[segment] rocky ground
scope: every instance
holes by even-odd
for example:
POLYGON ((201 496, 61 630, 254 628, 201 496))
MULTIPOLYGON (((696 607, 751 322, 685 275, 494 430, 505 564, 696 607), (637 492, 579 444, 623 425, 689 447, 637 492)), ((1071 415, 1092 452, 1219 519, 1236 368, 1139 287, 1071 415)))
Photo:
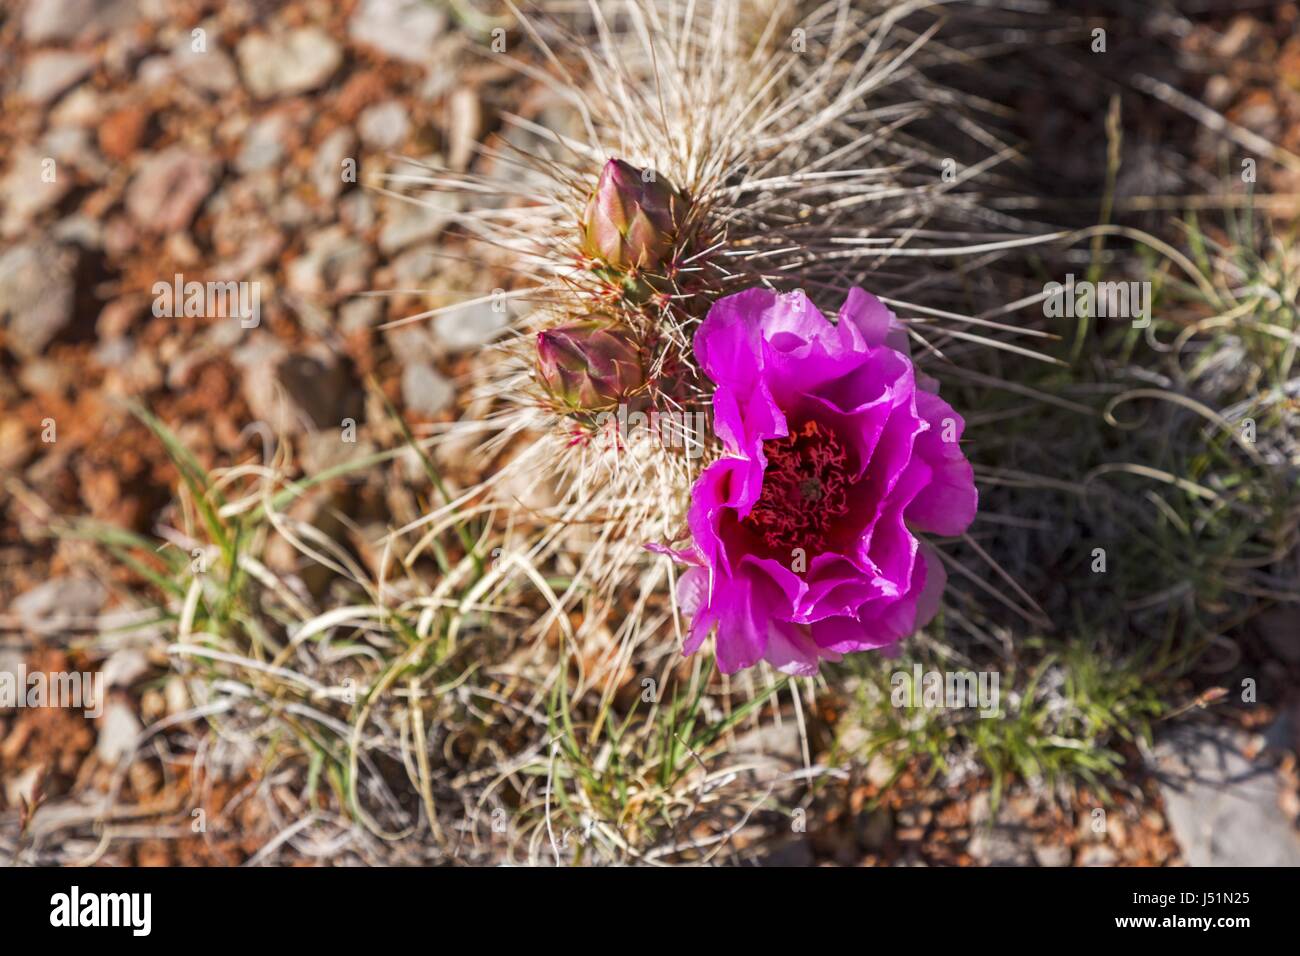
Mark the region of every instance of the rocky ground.
MULTIPOLYGON (((487 51, 493 19, 421 0, 232 0, 25 0, 0 12, 0 94, 4 98, 0 174, 0 668, 105 669, 111 693, 101 718, 53 709, 0 711, 0 815, 44 800, 46 833, 90 806, 86 796, 125 787, 131 798, 116 821, 126 849, 83 846, 86 858, 139 863, 229 864, 247 860, 260 849, 254 836, 198 839, 184 826, 133 825, 166 809, 199 806, 234 823, 223 833, 258 833, 237 779, 193 795, 184 776, 133 763, 124 782, 117 761, 145 725, 187 707, 183 685, 166 677, 165 661, 129 646, 92 662, 83 640, 87 621, 115 606, 111 588, 125 580, 89 547, 51 534, 57 516, 84 516, 148 532, 171 502, 178 475, 125 401, 147 403, 208 466, 260 458, 263 428, 289 439, 308 473, 337 460, 339 424, 355 418, 365 448, 376 416, 370 381, 416 425, 448 419, 473 372, 474 355, 509 319, 487 304, 464 306, 420 322, 384 329, 385 323, 492 291, 492 278, 462 256, 463 243, 448 230, 453 208, 413 204, 384 192, 385 178, 429 158, 486 175, 512 176, 512 168, 479 150, 510 113, 549 125, 566 122, 556 103, 487 51), (260 322, 156 314, 154 285, 187 280, 252 282, 260 287, 260 322)), ((771 862, 1089 865, 1248 862, 1255 846, 1294 862, 1296 713, 1269 713, 1267 723, 1192 739, 1170 734, 1150 756, 1151 766, 1194 780, 1185 788, 1141 774, 1097 822, 1093 800, 1082 794, 1071 811, 1012 793, 994 811, 987 791, 943 792, 908 774, 888 788, 871 774, 844 791, 817 826, 762 854, 771 862), (1283 773, 1257 769, 1267 754, 1283 773)), ((1187 37, 1189 54, 1231 60, 1235 68, 1211 77, 1203 100, 1241 126, 1300 153, 1300 31, 1295 4, 1279 4, 1275 14, 1242 16, 1187 37)))
MULTIPOLYGON (((308 472, 338 458, 338 428, 349 417, 358 422, 357 454, 371 447, 364 384, 371 380, 417 424, 449 417, 471 357, 509 318, 485 304, 450 310, 430 321, 382 331, 387 321, 459 301, 487 279, 459 257, 459 242, 444 235, 452 211, 384 195, 385 178, 428 158, 491 175, 502 171, 475 151, 504 108, 534 119, 548 106, 545 97, 511 82, 511 70, 483 54, 489 22, 459 23, 440 5, 394 0, 288 4, 41 0, 0 15, 5 130, 0 187, 0 497, 0 599, 8 664, 28 653, 33 667, 67 664, 65 653, 40 647, 77 645, 76 627, 114 605, 105 586, 118 575, 86 547, 52 535, 53 517, 80 515, 147 532, 172 500, 178 477, 155 439, 128 411, 128 399, 148 404, 208 467, 261 457, 263 435, 288 439, 308 472), (181 280, 253 282, 260 291, 260 322, 155 313, 155 285, 181 280)), ((57 710, 0 714, 0 806, 11 810, 39 791, 49 797, 103 787, 120 752, 145 723, 184 706, 177 684, 157 683, 155 665, 133 650, 112 658, 114 697, 96 723, 57 710)), ((181 795, 141 779, 138 791, 168 801, 181 795)), ((137 861, 166 862, 169 851, 142 846, 137 861)), ((244 859, 251 848, 213 861, 244 859)))

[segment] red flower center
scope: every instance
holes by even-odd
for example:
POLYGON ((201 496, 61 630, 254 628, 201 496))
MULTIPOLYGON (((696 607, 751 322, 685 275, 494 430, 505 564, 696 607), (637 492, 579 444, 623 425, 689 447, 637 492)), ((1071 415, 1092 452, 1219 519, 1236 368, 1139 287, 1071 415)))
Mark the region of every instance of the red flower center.
POLYGON ((837 522, 849 512, 847 494, 850 486, 847 449, 838 436, 830 429, 810 419, 785 437, 765 441, 763 446, 767 461, 760 498, 742 524, 761 537, 771 549, 785 552, 798 547, 813 555, 829 550, 827 538, 837 522))

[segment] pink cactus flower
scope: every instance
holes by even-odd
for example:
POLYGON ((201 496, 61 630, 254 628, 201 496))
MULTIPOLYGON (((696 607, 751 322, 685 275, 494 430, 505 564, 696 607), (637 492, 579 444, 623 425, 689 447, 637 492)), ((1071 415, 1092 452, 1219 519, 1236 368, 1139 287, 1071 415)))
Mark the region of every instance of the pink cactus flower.
POLYGON ((937 555, 917 538, 917 531, 945 536, 962 534, 974 518, 978 500, 971 467, 958 444, 965 423, 942 398, 918 386, 903 330, 887 307, 869 293, 853 288, 833 325, 799 292, 784 295, 756 288, 717 301, 694 337, 694 350, 703 371, 714 383, 714 428, 726 455, 708 466, 693 487, 688 519, 694 545, 674 555, 689 566, 679 581, 678 601, 692 619, 684 651, 693 654, 716 627, 716 657, 721 672, 731 673, 765 660, 788 674, 814 675, 821 660, 892 645, 931 621, 947 578, 937 555))

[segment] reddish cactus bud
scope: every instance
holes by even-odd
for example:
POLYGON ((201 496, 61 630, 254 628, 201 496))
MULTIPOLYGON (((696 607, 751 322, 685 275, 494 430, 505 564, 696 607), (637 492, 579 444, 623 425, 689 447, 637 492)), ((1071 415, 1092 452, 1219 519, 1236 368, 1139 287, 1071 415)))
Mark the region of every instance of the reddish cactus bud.
POLYGON ((537 376, 557 402, 573 410, 591 411, 615 405, 644 384, 645 374, 640 350, 631 333, 605 316, 592 315, 562 326, 540 332, 537 338, 537 376))
POLYGON ((653 171, 639 169, 621 160, 611 159, 606 164, 580 222, 583 253, 617 271, 654 270, 662 267, 673 251, 687 207, 686 201, 670 184, 657 178, 653 171))

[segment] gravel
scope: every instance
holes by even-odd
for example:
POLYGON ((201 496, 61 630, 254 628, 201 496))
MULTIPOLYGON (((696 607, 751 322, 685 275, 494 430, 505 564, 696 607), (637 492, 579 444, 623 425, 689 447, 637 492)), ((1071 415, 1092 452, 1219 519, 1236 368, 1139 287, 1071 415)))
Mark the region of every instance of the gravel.
POLYGON ((446 348, 452 351, 462 351, 482 347, 495 339, 510 323, 510 312, 505 309, 495 309, 493 302, 481 302, 474 304, 461 306, 439 315, 433 319, 433 329, 436 339, 446 348))
POLYGON ((0 322, 4 325, 9 349, 28 359, 42 354, 46 347, 73 318, 75 293, 74 274, 79 255, 74 247, 62 246, 46 241, 36 241, 13 247, 0 256, 0 322))
POLYGON ((20 595, 13 601, 11 610, 25 630, 35 633, 55 633, 77 627, 86 627, 97 616, 107 600, 107 591, 96 579, 84 576, 70 576, 54 578, 20 595))
POLYGON ((245 85, 253 95, 260 99, 308 92, 325 84, 342 63, 342 48, 326 33, 317 27, 302 27, 283 34, 272 35, 254 34, 242 38, 237 47, 237 57, 245 85))
POLYGON ((26 98, 37 104, 48 104, 85 78, 94 69, 94 59, 84 53, 53 50, 36 53, 28 58, 22 78, 21 91, 26 98))
POLYGON ((445 14, 434 5, 416 0, 362 0, 349 22, 348 30, 351 40, 373 47, 390 56, 422 66, 431 66, 436 51, 436 41, 443 32, 447 22, 445 14))
POLYGON ((215 164, 203 154, 184 147, 172 147, 146 158, 128 187, 126 194, 126 207, 133 220, 143 228, 162 233, 178 232, 187 229, 198 209, 215 186, 215 164))
POLYGON ((358 118, 358 129, 362 141, 369 147, 380 150, 392 150, 405 141, 410 132, 411 124, 407 110, 399 100, 388 100, 366 108, 358 118))
POLYGON ((1170 729, 1156 743, 1153 769, 1159 779, 1169 823, 1190 866, 1300 866, 1300 836, 1278 806, 1282 788, 1277 772, 1267 763, 1247 756, 1249 737, 1229 726, 1187 723, 1170 729))
POLYGON ((455 397, 455 390, 451 382, 430 365, 423 363, 410 363, 403 370, 401 382, 403 400, 407 408, 417 414, 432 417, 448 409, 453 404, 455 397))

